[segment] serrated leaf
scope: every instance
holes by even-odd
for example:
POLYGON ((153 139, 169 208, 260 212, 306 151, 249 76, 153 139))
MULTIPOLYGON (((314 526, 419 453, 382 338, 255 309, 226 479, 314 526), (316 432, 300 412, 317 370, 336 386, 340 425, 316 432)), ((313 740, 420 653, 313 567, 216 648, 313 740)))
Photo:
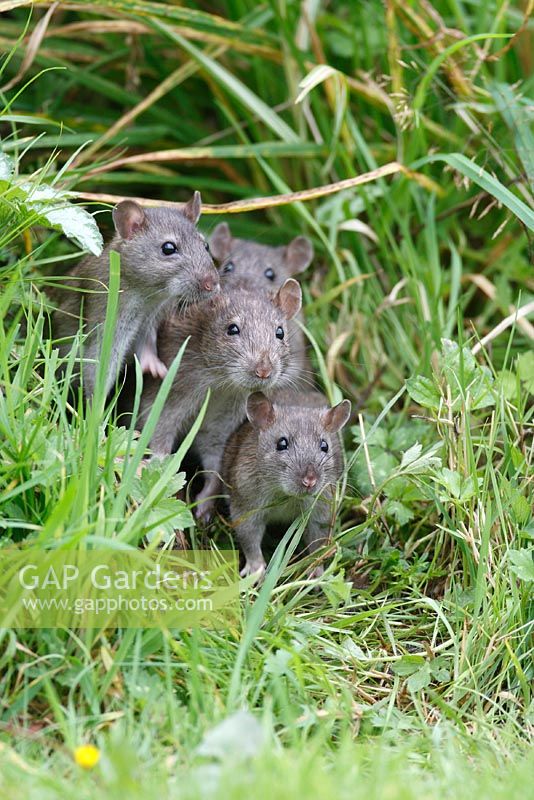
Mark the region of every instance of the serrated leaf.
POLYGON ((92 215, 80 206, 69 204, 63 204, 54 208, 40 208, 40 214, 52 228, 60 230, 69 238, 73 239, 82 249, 87 250, 96 256, 100 256, 104 245, 102 235, 92 215))
POLYGON ((429 409, 438 410, 440 404, 441 396, 433 381, 423 376, 416 376, 406 380, 406 387, 409 395, 417 404, 429 409))
POLYGON ((520 550, 509 550, 509 557, 511 564, 511 569, 513 573, 522 580, 529 582, 534 582, 534 549, 524 549, 520 550))
POLYGON ((422 453, 422 444, 416 443, 403 454, 399 470, 400 473, 407 474, 420 474, 441 466, 441 459, 434 453, 443 446, 438 442, 431 447, 428 451, 422 453))

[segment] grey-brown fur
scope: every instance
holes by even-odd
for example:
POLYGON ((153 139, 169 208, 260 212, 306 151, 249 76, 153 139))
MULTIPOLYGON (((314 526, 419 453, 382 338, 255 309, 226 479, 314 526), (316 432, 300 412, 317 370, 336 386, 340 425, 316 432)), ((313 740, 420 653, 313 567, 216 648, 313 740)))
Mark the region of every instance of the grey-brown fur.
MULTIPOLYGON (((201 208, 200 194, 196 192, 193 198, 179 211, 164 207, 143 209, 131 200, 120 203, 113 212, 116 231, 112 240, 99 257, 87 257, 76 266, 57 297, 58 309, 54 314, 54 338, 61 339, 73 337, 78 331, 83 307, 84 331, 89 334, 84 345, 84 390, 89 396, 93 393, 106 309, 110 251, 115 250, 121 255, 121 276, 118 314, 107 378, 106 393, 111 388, 123 363, 136 352, 141 356, 144 369, 159 375, 157 354, 144 344, 155 338, 155 329, 165 309, 174 304, 184 304, 197 301, 219 289, 218 275, 204 238, 195 227, 201 208), (177 253, 164 255, 161 248, 166 241, 177 245, 177 253)), ((68 352, 70 341, 60 343, 60 351, 68 352)))
MULTIPOLYGON (((292 353, 293 327, 289 321, 300 310, 301 294, 298 282, 289 279, 274 297, 241 289, 230 294, 224 293, 188 309, 183 315, 164 321, 159 330, 158 347, 163 362, 169 367, 186 337, 190 338, 175 380, 151 441, 152 452, 159 455, 171 453, 175 440, 187 432, 198 413, 209 389, 211 396, 206 415, 196 438, 195 447, 206 472, 205 486, 197 499, 202 502, 197 511, 199 515, 207 516, 214 502, 205 500, 217 494, 220 488, 219 477, 224 446, 228 437, 245 418, 245 403, 249 392, 261 389, 269 394, 276 388, 292 385, 299 376, 292 353), (231 325, 238 325, 239 334, 229 335, 228 331, 231 325), (283 329, 284 339, 276 338, 277 328, 283 329)), ((141 402, 141 422, 145 421, 159 388, 159 382, 148 378, 141 402)))
POLYGON ((211 254, 220 262, 219 270, 223 287, 229 287, 241 283, 245 279, 249 286, 270 291, 281 286, 287 278, 296 276, 307 268, 313 259, 314 252, 312 243, 305 236, 298 236, 285 246, 273 246, 263 245, 253 241, 234 238, 227 223, 221 223, 215 227, 210 239, 211 254))
POLYGON ((247 560, 242 575, 255 574, 260 577, 266 566, 261 547, 266 525, 273 522, 290 523, 303 513, 310 512, 305 538, 309 551, 313 551, 326 541, 329 533, 333 488, 342 471, 342 452, 338 433, 350 417, 350 402, 345 400, 330 410, 325 397, 317 392, 277 392, 273 403, 261 393, 252 394, 247 401, 247 421, 229 438, 224 452, 222 474, 229 496, 231 518, 237 540, 247 560), (284 437, 288 441, 287 449, 280 451, 277 447, 284 437), (321 443, 326 443, 327 453, 321 449, 321 443))
MULTIPOLYGON (((281 286, 289 277, 293 277, 307 269, 313 259, 314 251, 311 241, 303 236, 296 237, 288 245, 276 246, 263 245, 251 240, 246 240, 233 237, 227 223, 223 222, 216 226, 210 238, 210 246, 212 254, 219 264, 222 291, 231 291, 242 286, 253 290, 271 292, 281 286)), ((306 353, 306 337, 297 325, 295 337, 295 356, 298 360, 301 374, 308 377, 305 381, 309 387, 313 382, 311 378, 312 372, 310 363, 306 353)), ((304 320, 301 314, 299 320, 304 320)))

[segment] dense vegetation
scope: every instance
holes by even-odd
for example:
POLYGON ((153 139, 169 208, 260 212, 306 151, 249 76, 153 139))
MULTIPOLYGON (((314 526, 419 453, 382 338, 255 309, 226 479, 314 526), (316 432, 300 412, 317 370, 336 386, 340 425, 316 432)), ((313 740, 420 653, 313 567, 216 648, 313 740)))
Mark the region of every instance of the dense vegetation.
MULTIPOLYGON (((240 625, 223 630, 99 632, 4 630, 0 633, 0 787, 3 797, 87 797, 244 796, 404 797, 527 797, 533 765, 528 749, 533 723, 532 601, 534 348, 532 256, 534 149, 530 124, 533 78, 532 3, 495 0, 278 1, 222 0, 181 5, 143 0, 59 3, 0 0, 1 91, 0 208, 0 534, 2 545, 29 537, 66 543, 113 536, 134 546, 155 529, 171 530, 191 523, 189 509, 174 496, 179 485, 155 465, 136 475, 143 452, 99 396, 90 413, 70 402, 66 384, 57 377, 58 355, 47 335, 48 300, 43 290, 99 241, 90 211, 104 232, 110 230, 109 206, 124 196, 180 202, 200 188, 205 205, 204 233, 225 218, 236 234, 277 245, 302 232, 312 238, 318 257, 302 279, 312 355, 326 393, 351 398, 358 412, 347 438, 346 486, 320 592, 313 592, 304 562, 289 562, 294 537, 276 552, 274 567, 261 590, 244 592, 240 625), (76 745, 95 743, 103 754, 99 766, 84 773, 71 756, 76 745), (367 181, 328 193, 319 188, 369 173, 367 181), (316 189, 304 202, 291 193, 316 189)), ((211 532, 211 542, 228 543, 228 532, 220 521, 211 532)), ((210 540, 191 528, 191 540, 210 546, 210 540)))

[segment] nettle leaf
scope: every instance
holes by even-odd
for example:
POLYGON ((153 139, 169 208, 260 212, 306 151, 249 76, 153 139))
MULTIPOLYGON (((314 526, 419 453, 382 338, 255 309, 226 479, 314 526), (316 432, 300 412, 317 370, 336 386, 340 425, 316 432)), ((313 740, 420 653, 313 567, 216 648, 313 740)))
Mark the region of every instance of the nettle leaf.
POLYGON ((509 555, 511 570, 520 579, 527 582, 534 582, 534 549, 524 549, 520 550, 510 550, 509 555))
POLYGON ((22 183, 13 185, 9 192, 10 200, 16 204, 20 214, 35 214, 39 217, 33 222, 60 231, 69 238, 74 240, 82 249, 87 250, 96 256, 100 255, 104 245, 102 236, 93 216, 82 207, 69 202, 70 193, 60 192, 45 184, 35 186, 27 181, 22 183))
POLYGON ((53 229, 62 231, 66 237, 74 240, 82 249, 87 250, 95 256, 99 256, 103 249, 103 237, 92 215, 80 206, 69 204, 62 204, 61 206, 47 210, 41 210, 41 215, 53 229))
POLYGON ((406 386, 408 393, 414 402, 423 407, 438 411, 441 401, 441 395, 438 389, 435 385, 433 381, 423 376, 410 377, 406 382, 406 386))
POLYGON ((517 361, 517 369, 521 382, 524 387, 530 394, 534 394, 534 352, 530 351, 531 352, 524 353, 518 356, 517 361))

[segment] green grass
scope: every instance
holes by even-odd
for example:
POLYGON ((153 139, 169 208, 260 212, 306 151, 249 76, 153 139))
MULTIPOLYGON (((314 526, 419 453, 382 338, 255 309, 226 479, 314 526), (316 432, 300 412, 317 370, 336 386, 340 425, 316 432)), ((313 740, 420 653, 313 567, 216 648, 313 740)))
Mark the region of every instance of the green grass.
MULTIPOLYGON (((30 3, 0 2, 1 85, 25 70, 18 83, 1 95, 0 210, 0 544, 31 538, 65 545, 114 539, 135 547, 144 537, 191 524, 188 504, 176 499, 183 450, 162 465, 152 464, 141 481, 136 474, 149 434, 140 439, 97 394, 91 413, 69 396, 68 382, 77 354, 74 349, 60 379, 58 354, 47 336, 46 286, 69 269, 83 248, 99 245, 92 219, 64 203, 59 212, 31 193, 49 186, 94 198, 85 204, 106 233, 110 230, 108 194, 181 201, 197 187, 212 207, 239 200, 241 213, 204 215, 204 232, 226 218, 236 234, 277 245, 302 232, 313 239, 318 258, 302 280, 313 361, 326 392, 352 399, 358 414, 346 438, 347 468, 333 545, 325 552, 326 575, 317 593, 305 576, 309 561, 289 562, 299 532, 290 530, 273 557, 273 568, 261 591, 244 590, 238 626, 216 631, 54 631, 0 631, 0 791, 5 798, 235 796, 410 798, 528 797, 532 772, 533 692, 533 483, 534 341, 531 313, 494 336, 473 356, 470 349, 513 311, 534 301, 532 263, 534 154, 531 129, 532 19, 518 38, 508 38, 523 24, 523 5, 489 2, 310 3, 307 22, 297 2, 234 0, 186 4, 108 0, 55 11, 42 41, 32 35, 47 3, 35 2, 24 43, 30 3), (396 160, 409 171, 354 188, 266 209, 246 211, 253 198, 312 189, 354 177, 396 160), (86 741, 99 745, 102 762, 86 774, 74 763, 73 749, 86 741), (150 154, 175 151, 166 162, 150 154), (34 61, 22 65, 27 45, 34 61), (313 71, 322 62, 335 71, 313 71)), ((228 545, 228 531, 220 521, 208 537, 190 528, 191 539, 205 547, 228 545)))

